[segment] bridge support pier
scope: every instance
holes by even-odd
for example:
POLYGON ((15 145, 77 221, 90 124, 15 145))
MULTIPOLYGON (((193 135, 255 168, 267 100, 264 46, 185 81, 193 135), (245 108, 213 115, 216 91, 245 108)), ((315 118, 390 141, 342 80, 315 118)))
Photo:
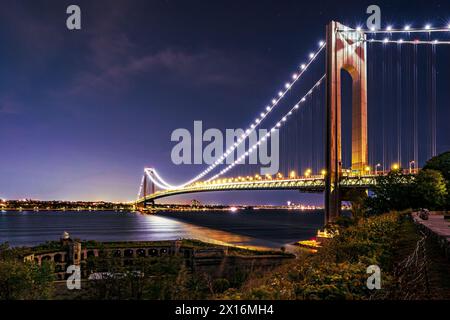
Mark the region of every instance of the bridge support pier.
POLYGON ((352 169, 362 172, 367 164, 368 151, 367 146, 367 78, 366 55, 366 43, 364 34, 351 29, 333 20, 327 27, 327 47, 326 70, 327 77, 326 96, 326 148, 325 152, 327 172, 325 180, 325 224, 332 222, 340 215, 342 195, 340 189, 340 183, 342 172, 341 129, 341 69, 346 71, 352 76, 352 169), (347 29, 351 32, 341 32, 347 29))
POLYGON ((153 207, 155 203, 154 200, 145 200, 143 203, 143 208, 146 209, 148 207, 153 207))

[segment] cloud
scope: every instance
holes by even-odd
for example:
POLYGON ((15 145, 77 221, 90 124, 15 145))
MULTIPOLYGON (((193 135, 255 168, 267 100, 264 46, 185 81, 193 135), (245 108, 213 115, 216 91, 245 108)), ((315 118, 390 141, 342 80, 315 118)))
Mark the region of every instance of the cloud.
POLYGON ((73 93, 82 92, 89 88, 105 89, 120 88, 125 88, 130 84, 130 80, 139 75, 145 75, 151 78, 179 83, 182 82, 195 86, 221 85, 232 86, 239 85, 248 75, 241 63, 243 59, 234 57, 215 50, 208 50, 192 53, 184 51, 171 49, 166 49, 155 53, 144 55, 140 57, 135 57, 132 55, 123 55, 121 60, 111 56, 97 53, 96 57, 101 57, 92 70, 82 72, 75 80, 73 88, 73 93))
MULTIPOLYGON (((120 1, 120 5, 104 6, 105 2, 86 2, 83 6, 83 12, 96 12, 96 15, 84 15, 83 23, 87 26, 78 34, 73 34, 69 37, 64 25, 59 6, 53 7, 47 5, 43 16, 32 14, 36 5, 13 4, 8 15, 0 13, 0 17, 5 19, 27 51, 33 52, 32 61, 27 61, 26 66, 19 74, 25 79, 29 79, 24 72, 28 72, 32 67, 40 72, 51 72, 45 81, 52 84, 45 89, 40 94, 49 97, 58 108, 64 108, 68 99, 96 98, 97 97, 113 99, 132 90, 140 83, 153 84, 162 84, 166 86, 179 86, 199 88, 217 87, 238 88, 259 81, 263 69, 267 72, 271 64, 259 57, 257 53, 246 52, 239 49, 219 49, 207 47, 193 49, 189 46, 182 45, 177 41, 164 44, 153 42, 147 42, 131 28, 128 17, 135 8, 132 4, 120 1), (68 50, 76 50, 76 55, 69 55, 67 65, 61 65, 61 57, 68 50), (64 78, 52 78, 53 74, 64 74, 64 78)), ((15 108, 10 104, 1 109, 6 112, 15 108)), ((154 36, 156 42, 159 34, 149 34, 148 38, 154 36)))

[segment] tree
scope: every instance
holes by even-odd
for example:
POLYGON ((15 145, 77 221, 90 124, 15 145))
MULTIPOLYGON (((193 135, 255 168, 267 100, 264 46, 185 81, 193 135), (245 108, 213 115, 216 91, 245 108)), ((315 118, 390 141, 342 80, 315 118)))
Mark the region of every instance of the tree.
POLYGON ((347 195, 350 200, 352 211, 352 216, 355 220, 355 222, 363 218, 364 218, 366 209, 365 204, 367 196, 367 193, 364 191, 352 189, 352 190, 348 191, 347 195))
MULTIPOLYGON (((446 182, 447 191, 450 191, 450 151, 441 154, 428 160, 423 169, 424 170, 430 169, 435 170, 441 172, 442 175, 446 182)), ((447 195, 445 207, 448 209, 450 208, 450 192, 447 192, 447 195)))
POLYGON ((427 161, 427 162, 423 168, 423 170, 430 169, 436 170, 441 172, 444 178, 448 181, 450 181, 450 151, 446 152, 434 157, 427 161))
POLYGON ((0 260, 0 300, 13 300, 36 299, 46 299, 50 298, 53 278, 53 269, 51 264, 44 263, 41 267, 34 263, 25 263, 21 261, 13 259, 6 259, 4 260, 0 260))
POLYGON ((416 177, 414 185, 415 202, 418 207, 425 207, 429 209, 440 209, 445 206, 447 197, 447 191, 446 182, 441 172, 436 170, 429 169, 425 169, 420 171, 416 177))
POLYGON ((414 205, 413 190, 413 186, 408 175, 404 175, 400 169, 396 170, 393 170, 385 176, 378 176, 375 185, 372 190, 372 196, 366 199, 365 204, 368 210, 368 213, 377 214, 385 213, 394 210, 404 210, 410 208, 414 205))

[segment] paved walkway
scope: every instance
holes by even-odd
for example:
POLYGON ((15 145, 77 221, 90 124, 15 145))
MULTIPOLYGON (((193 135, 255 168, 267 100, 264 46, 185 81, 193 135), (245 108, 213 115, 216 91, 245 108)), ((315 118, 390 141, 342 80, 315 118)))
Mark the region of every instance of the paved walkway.
POLYGON ((433 235, 438 241, 440 246, 445 250, 447 255, 450 255, 450 220, 445 220, 443 215, 430 214, 428 220, 422 220, 418 215, 418 213, 413 213, 412 216, 415 222, 423 227, 428 233, 433 235))

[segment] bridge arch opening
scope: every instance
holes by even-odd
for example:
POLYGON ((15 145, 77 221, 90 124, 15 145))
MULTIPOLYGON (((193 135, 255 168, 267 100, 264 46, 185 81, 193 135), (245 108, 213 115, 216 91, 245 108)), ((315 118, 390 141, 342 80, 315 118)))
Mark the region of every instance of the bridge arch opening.
POLYGON ((124 257, 129 257, 127 258, 132 257, 133 257, 134 253, 134 250, 130 249, 126 249, 124 252, 124 257))
POLYGON ((63 261, 62 255, 58 253, 59 254, 55 254, 54 257, 54 261, 58 263, 63 261))
POLYGON ((342 143, 342 168, 351 168, 352 164, 352 158, 351 160, 352 152, 351 148, 352 138, 352 108, 353 82, 353 78, 352 71, 349 71, 351 67, 347 68, 343 67, 340 72, 341 84, 341 111, 342 109, 341 121, 342 125, 341 129, 342 143))

